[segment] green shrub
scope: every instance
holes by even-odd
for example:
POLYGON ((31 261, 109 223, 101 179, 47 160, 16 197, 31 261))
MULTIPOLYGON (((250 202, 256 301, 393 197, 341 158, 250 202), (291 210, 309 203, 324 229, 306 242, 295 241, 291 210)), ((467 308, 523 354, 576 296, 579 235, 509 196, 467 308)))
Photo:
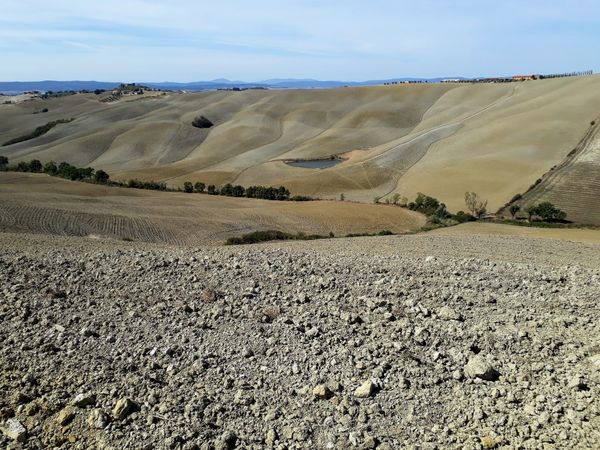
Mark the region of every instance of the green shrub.
POLYGON ((451 219, 459 223, 463 223, 467 222, 476 221, 476 219, 473 215, 466 213, 463 211, 458 211, 457 213, 451 216, 451 219))
POLYGON ((423 213, 427 216, 431 216, 435 214, 438 209, 442 205, 439 200, 433 197, 428 196, 422 193, 418 193, 415 201, 408 204, 409 209, 423 213))
POLYGON ((305 201, 311 201, 315 200, 313 198, 309 196, 295 195, 296 196, 292 196, 288 199, 291 201, 300 201, 298 202, 305 201))
POLYGON ((231 245, 250 244, 254 243, 278 240, 288 240, 293 239, 298 237, 291 234, 276 230, 268 230, 264 231, 257 231, 245 234, 240 237, 233 237, 226 240, 226 245, 231 245))
POLYGON ((167 187, 165 183, 161 183, 153 181, 143 181, 135 179, 130 179, 127 183, 126 187, 133 188, 141 189, 154 190, 166 191, 167 187))
MULTIPOLYGON (((267 230, 265 231, 257 231, 245 234, 239 237, 232 237, 226 240, 225 245, 234 245, 251 244, 270 241, 293 240, 313 240, 330 238, 334 238, 336 236, 331 231, 327 236, 314 234, 308 235, 302 232, 294 234, 277 230, 267 230)), ((380 236, 394 235, 394 233, 389 230, 383 230, 377 233, 365 233, 347 234, 346 237, 380 236)))
POLYGON ((210 128, 215 125, 210 121, 210 120, 203 116, 198 116, 193 120, 192 124, 194 127, 203 129, 206 128, 210 128))

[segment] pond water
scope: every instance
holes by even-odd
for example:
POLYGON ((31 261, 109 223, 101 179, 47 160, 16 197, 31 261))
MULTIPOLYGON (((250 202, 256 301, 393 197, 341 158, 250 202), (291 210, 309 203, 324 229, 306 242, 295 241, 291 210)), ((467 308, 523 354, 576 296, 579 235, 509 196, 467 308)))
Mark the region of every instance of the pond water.
POLYGON ((333 167, 338 164, 344 160, 338 159, 325 159, 323 160, 304 160, 286 161, 286 164, 295 167, 307 168, 312 169, 323 169, 333 167))

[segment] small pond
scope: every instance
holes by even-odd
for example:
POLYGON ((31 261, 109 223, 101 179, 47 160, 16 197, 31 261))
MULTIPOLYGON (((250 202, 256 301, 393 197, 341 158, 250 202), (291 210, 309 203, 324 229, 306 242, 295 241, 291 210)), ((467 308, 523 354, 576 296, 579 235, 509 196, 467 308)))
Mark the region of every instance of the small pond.
POLYGON ((322 160, 300 160, 286 161, 286 165, 287 164, 294 167, 298 167, 312 169, 323 169, 333 167, 343 161, 342 159, 324 159, 322 160))

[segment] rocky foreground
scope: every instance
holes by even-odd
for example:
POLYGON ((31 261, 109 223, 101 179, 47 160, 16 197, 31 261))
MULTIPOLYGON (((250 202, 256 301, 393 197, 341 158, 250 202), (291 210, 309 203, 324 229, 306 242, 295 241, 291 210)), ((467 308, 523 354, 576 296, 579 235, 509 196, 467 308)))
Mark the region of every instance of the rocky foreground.
MULTIPOLYGON (((153 449, 258 449, 539 448, 600 449, 600 269, 565 263, 576 244, 551 244, 559 262, 548 264, 451 256, 452 248, 429 256, 410 252, 426 242, 417 237, 371 238, 233 248, 185 249, 119 243, 108 245, 80 240, 38 240, 25 246, 28 237, 3 237, 0 253, 0 448, 153 449)), ((529 240, 497 240, 505 253, 524 251, 529 240)), ((439 238, 437 246, 474 247, 477 239, 439 238)), ((580 253, 594 253, 582 244, 580 253)))

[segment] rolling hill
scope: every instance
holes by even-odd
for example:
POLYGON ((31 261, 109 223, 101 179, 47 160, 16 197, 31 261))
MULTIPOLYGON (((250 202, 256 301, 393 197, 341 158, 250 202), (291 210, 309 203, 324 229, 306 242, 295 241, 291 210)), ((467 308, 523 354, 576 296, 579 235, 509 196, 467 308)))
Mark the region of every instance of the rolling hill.
POLYGON ((259 230, 276 229, 296 233, 327 235, 331 232, 338 236, 354 233, 376 233, 386 229, 397 233, 416 232, 425 222, 424 216, 406 209, 390 206, 327 201, 298 202, 245 199, 216 196, 120 188, 70 181, 41 174, 0 172, 0 232, 18 232, 120 239, 178 245, 222 244, 227 238, 259 230))
MULTIPOLYGON (((518 83, 496 84, 426 84, 346 88, 325 90, 225 91, 181 94, 164 93, 124 99, 104 104, 92 93, 0 106, 0 143, 31 132, 37 127, 58 119, 75 118, 72 122, 56 126, 45 135, 32 140, 0 148, 0 152, 14 161, 34 159, 62 161, 103 169, 120 180, 135 177, 181 185, 186 180, 219 184, 223 183, 285 185, 294 193, 335 199, 343 192, 347 199, 371 203, 375 196, 388 198, 397 192, 410 199, 419 191, 441 198, 451 210, 462 209, 464 191, 475 191, 488 200, 490 209, 496 210, 517 193, 523 193, 535 180, 563 161, 588 130, 590 122, 597 117, 600 94, 600 76, 591 76, 518 83), (309 169, 289 166, 285 160, 328 158, 334 156, 343 162, 329 169, 309 169), (194 128, 190 123, 201 114, 216 125, 209 129, 194 128), (50 110, 44 114, 32 114, 43 108, 50 110)), ((592 152, 590 157, 597 162, 599 154, 592 152)))

